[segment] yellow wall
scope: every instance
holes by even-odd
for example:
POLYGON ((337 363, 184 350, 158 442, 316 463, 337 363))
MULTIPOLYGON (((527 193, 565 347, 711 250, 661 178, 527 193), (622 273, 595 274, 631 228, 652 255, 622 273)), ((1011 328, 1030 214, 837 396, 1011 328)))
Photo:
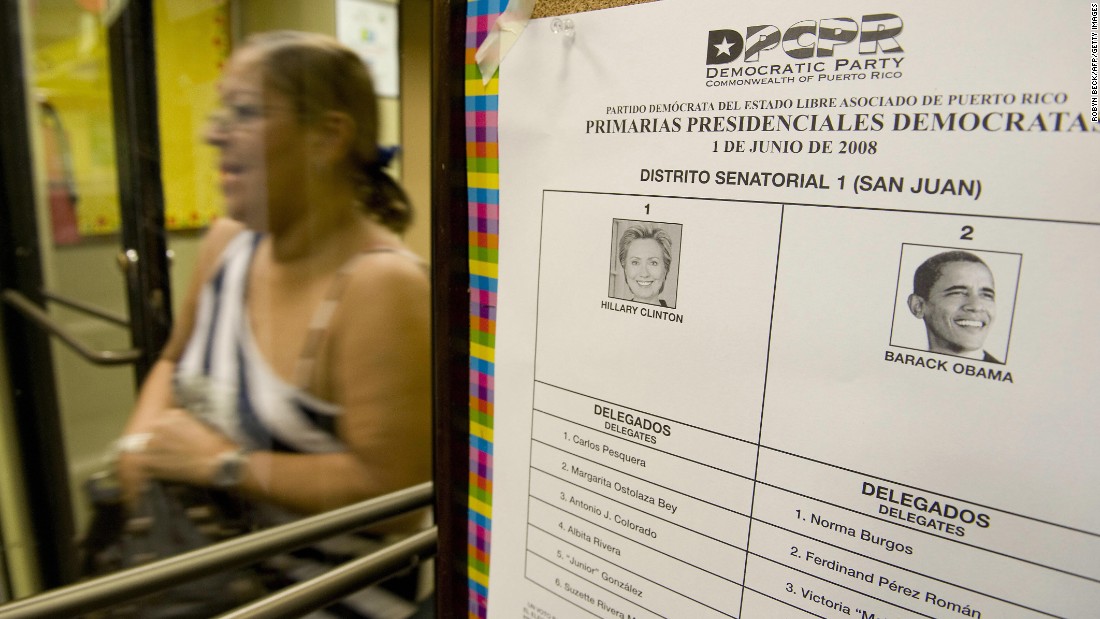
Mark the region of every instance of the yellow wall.
MULTIPOLYGON (((204 227, 223 210, 216 182, 214 150, 202 144, 201 136, 208 115, 216 103, 216 82, 229 48, 229 12, 225 0, 155 0, 154 7, 162 158, 167 228, 174 230, 204 227)), ((69 139, 76 191, 79 196, 76 219, 82 237, 115 233, 120 229, 106 31, 89 13, 74 12, 66 18, 91 20, 95 27, 82 27, 75 36, 57 41, 34 52, 36 95, 51 103, 57 110, 69 139)))
POLYGON ((57 111, 68 140, 76 192, 79 198, 77 205, 77 225, 82 236, 105 234, 117 231, 119 226, 115 147, 111 105, 110 77, 108 65, 106 31, 101 26, 84 28, 78 36, 57 41, 44 48, 33 50, 35 97, 52 105, 57 111))
POLYGON ((413 225, 406 234, 406 241, 413 250, 426 259, 430 258, 431 229, 430 222, 431 194, 431 129, 432 123, 431 102, 431 2, 427 0, 403 0, 400 29, 401 53, 401 143, 403 148, 401 180, 415 208, 416 216, 413 225))
POLYGON ((217 106, 217 83, 230 46, 229 10, 223 0, 157 0, 154 5, 154 20, 157 62, 157 83, 166 227, 170 230, 203 228, 224 211, 222 197, 218 187, 216 150, 203 142, 203 135, 208 117, 217 106))
POLYGON ((236 14, 236 26, 240 29, 235 34, 239 39, 253 33, 271 30, 292 29, 335 34, 335 2, 331 0, 290 1, 284 0, 240 0, 234 3, 236 14))

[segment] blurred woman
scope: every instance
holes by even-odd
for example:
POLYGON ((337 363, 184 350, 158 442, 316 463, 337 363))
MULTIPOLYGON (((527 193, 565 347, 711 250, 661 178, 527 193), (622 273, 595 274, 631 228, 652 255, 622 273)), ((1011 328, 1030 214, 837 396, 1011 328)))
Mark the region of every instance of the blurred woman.
MULTIPOLYGON (((382 170, 384 163, 377 141, 377 106, 368 71, 356 54, 325 35, 278 31, 252 37, 228 61, 220 87, 221 110, 211 119, 206 138, 220 153, 219 173, 228 218, 214 222, 202 243, 194 276, 167 347, 145 382, 123 438, 118 472, 127 499, 136 502, 145 479, 152 478, 228 490, 254 503, 259 524, 267 526, 374 497, 430 479, 429 283, 423 263, 403 246, 400 235, 412 218, 405 194, 382 170)), ((281 557, 289 580, 307 577, 320 568, 313 562, 281 557)), ((374 530, 374 537, 408 529, 415 524, 407 517, 374 530)), ((355 616, 406 616, 408 609, 391 612, 368 605, 355 616)), ((320 549, 312 556, 333 563, 348 558, 320 549)), ((346 544, 337 553, 352 554, 346 544)))

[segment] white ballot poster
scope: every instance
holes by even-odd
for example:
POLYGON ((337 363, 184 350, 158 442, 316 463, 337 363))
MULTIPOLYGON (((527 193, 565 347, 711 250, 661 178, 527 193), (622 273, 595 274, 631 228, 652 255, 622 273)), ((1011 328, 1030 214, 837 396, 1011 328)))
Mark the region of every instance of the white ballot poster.
POLYGON ((666 0, 570 16, 571 29, 552 19, 532 20, 499 69, 500 237, 493 520, 489 618, 724 618, 1100 617, 1100 204, 1100 125, 1096 120, 1097 5, 1073 0, 1039 3, 843 1, 766 3, 722 0, 666 0))

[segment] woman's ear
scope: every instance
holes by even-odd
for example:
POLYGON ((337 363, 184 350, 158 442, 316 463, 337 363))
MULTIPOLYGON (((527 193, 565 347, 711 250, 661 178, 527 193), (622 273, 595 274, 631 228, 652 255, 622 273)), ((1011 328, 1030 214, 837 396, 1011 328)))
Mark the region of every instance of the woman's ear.
POLYGON ((332 165, 344 160, 353 147, 356 130, 356 123, 348 114, 338 111, 329 111, 324 113, 311 130, 312 134, 310 144, 317 161, 332 165))

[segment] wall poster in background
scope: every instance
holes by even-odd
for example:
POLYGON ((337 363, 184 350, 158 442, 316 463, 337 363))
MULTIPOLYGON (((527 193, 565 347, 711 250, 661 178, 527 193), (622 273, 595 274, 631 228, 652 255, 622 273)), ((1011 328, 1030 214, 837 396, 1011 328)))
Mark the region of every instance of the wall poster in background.
POLYGON ((380 97, 399 97, 398 7, 391 2, 376 0, 336 0, 336 35, 338 40, 359 54, 370 69, 376 93, 380 97))
POLYGON ((500 233, 493 531, 488 617, 724 618, 1096 617, 1100 601, 1100 322, 1093 317, 1100 300, 1100 128, 1096 116, 1096 6, 1083 2, 1028 6, 1026 20, 998 3, 791 2, 738 4, 722 0, 667 0, 571 16, 573 32, 553 27, 553 19, 533 20, 500 68, 500 233))

